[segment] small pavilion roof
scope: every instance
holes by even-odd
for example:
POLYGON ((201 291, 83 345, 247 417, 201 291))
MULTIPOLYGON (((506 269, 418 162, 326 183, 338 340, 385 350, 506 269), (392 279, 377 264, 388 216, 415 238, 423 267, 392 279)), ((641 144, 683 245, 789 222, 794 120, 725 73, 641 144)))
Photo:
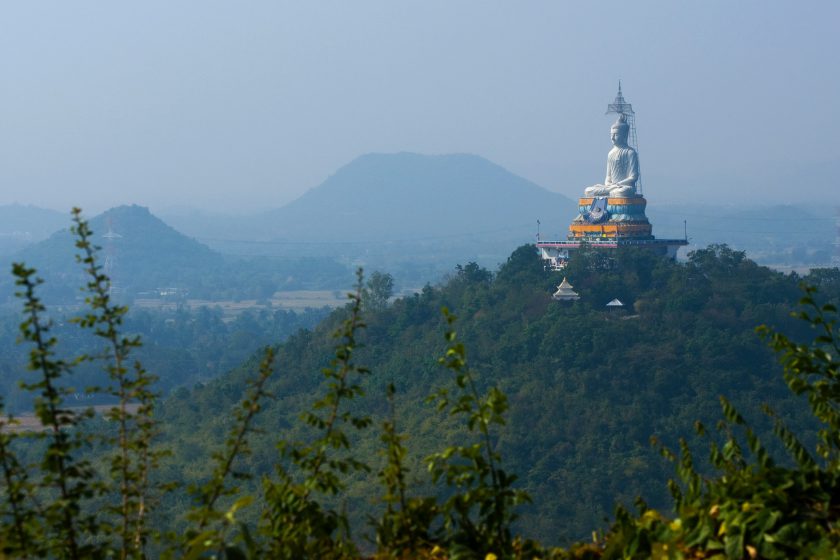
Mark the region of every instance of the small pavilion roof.
POLYGON ((579 295, 572 289, 573 287, 567 280, 564 276, 562 283, 557 287, 557 291, 552 295, 553 299, 558 300, 574 300, 579 299, 579 295))

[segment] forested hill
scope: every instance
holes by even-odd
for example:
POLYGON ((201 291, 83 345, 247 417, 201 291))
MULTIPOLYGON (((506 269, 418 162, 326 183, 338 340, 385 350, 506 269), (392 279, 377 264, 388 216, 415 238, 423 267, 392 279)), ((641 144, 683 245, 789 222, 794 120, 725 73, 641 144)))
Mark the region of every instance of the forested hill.
MULTIPOLYGON (((785 276, 754 264, 744 254, 719 246, 695 252, 684 265, 634 251, 615 253, 616 261, 605 260, 603 253, 579 253, 565 272, 583 298, 572 304, 553 302, 549 295, 562 276, 544 271, 532 245, 516 250, 495 275, 472 264, 457 268, 447 283, 368 313, 364 347, 356 360, 371 368, 366 397, 354 405, 354 415, 367 411, 377 419, 356 444, 355 452, 377 468, 381 446, 377 427, 386 411, 385 386, 392 381, 397 386, 397 428, 408 436, 413 480, 426 485, 429 479, 421 459, 464 434, 424 400, 427 395, 452 381, 436 361, 444 348, 441 306, 446 306, 459 316, 456 328, 482 385, 498 385, 510 398, 509 422, 496 441, 507 468, 534 499, 520 521, 523 533, 551 544, 588 536, 593 528, 605 526, 616 500, 629 505, 640 494, 653 506, 667 507, 665 482, 673 470, 648 443, 653 434, 673 447, 680 436, 691 437, 695 419, 713 425, 720 416, 718 395, 726 395, 766 434, 768 422, 761 422, 760 404, 768 402, 795 428, 804 427, 807 407, 789 394, 782 381, 778 364, 753 329, 761 323, 779 327, 796 339, 813 336, 789 315, 799 297, 798 276, 785 276), (616 296, 628 305, 625 314, 610 314, 603 306, 616 296)), ((320 372, 332 355, 331 333, 341 316, 339 312, 313 332, 301 333, 281 346, 271 389, 276 397, 259 416, 263 434, 253 436, 253 454, 242 468, 268 474, 277 460, 276 439, 305 438, 298 415, 313 402, 323 378, 320 372)), ((193 391, 179 390, 164 405, 165 439, 175 452, 167 471, 191 479, 202 474, 199 460, 226 433, 230 411, 256 367, 256 359, 230 374, 193 391)), ((361 525, 375 495, 374 475, 356 478, 342 499, 361 525)), ((804 280, 822 286, 821 298, 837 301, 840 294, 840 273, 835 270, 814 272, 804 280)), ((171 503, 162 512, 169 529, 184 505, 171 503)))
MULTIPOLYGON (((162 287, 183 285, 199 271, 208 271, 222 264, 222 256, 204 245, 178 232, 153 215, 145 207, 131 205, 115 207, 91 219, 92 241, 103 248, 103 257, 110 260, 109 273, 116 286, 131 290, 138 287, 150 290, 162 287)), ((48 238, 25 249, 9 260, 22 261, 36 268, 48 281, 45 287, 49 297, 72 301, 83 281, 83 270, 75 261, 73 248, 74 240, 69 230, 70 220, 68 215, 64 228, 48 238)))
MULTIPOLYGON (((148 208, 136 205, 126 205, 113 208, 89 220, 93 243, 102 249, 102 263, 122 297, 128 302, 134 297, 156 297, 162 288, 172 288, 183 297, 218 300, 267 298, 280 289, 299 289, 304 286, 310 289, 337 288, 352 283, 352 271, 332 258, 229 258, 173 228, 151 213, 148 208)), ((84 284, 83 270, 74 257, 74 238, 70 233, 68 216, 65 228, 11 256, 4 257, 0 262, 7 269, 10 262, 23 262, 32 267, 46 280, 41 294, 51 303, 72 303, 79 297, 78 287, 84 284)), ((0 300, 11 300, 13 290, 11 276, 2 276, 0 280, 0 300)))

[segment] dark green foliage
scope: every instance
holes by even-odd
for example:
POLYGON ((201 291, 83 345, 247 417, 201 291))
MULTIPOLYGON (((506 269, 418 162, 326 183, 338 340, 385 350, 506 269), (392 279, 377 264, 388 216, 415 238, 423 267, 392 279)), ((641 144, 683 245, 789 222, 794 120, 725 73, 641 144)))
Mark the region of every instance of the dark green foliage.
MULTIPOLYGON (((796 344, 776 329, 800 333, 786 318, 792 279, 753 265, 744 255, 721 246, 693 253, 685 266, 630 252, 616 252, 613 259, 585 250, 567 270, 587 296, 573 305, 557 305, 546 294, 556 279, 543 271, 529 247, 516 251, 495 276, 473 263, 460 267, 444 289, 430 288, 361 319, 364 284, 361 277, 349 305, 312 333, 302 332, 267 353, 253 382, 244 369, 193 391, 178 391, 165 405, 175 457, 158 464, 149 377, 141 366, 126 367, 138 339, 120 334, 125 309, 110 303, 108 280, 98 268, 86 223, 77 217, 78 248, 88 277, 88 312, 76 321, 106 342, 102 357, 118 404, 109 414, 115 424, 94 437, 97 421, 61 407, 70 390, 58 382, 93 354, 67 361, 59 358, 31 268, 15 266, 26 315, 20 332, 33 345, 29 364, 41 377, 26 386, 39 394, 35 408, 47 430, 27 437, 42 438, 43 457, 36 470, 19 458, 20 434, 0 430, 3 503, 0 510, 3 551, 12 556, 147 558, 149 524, 166 522, 154 555, 191 558, 359 558, 364 535, 359 519, 366 517, 375 532, 378 558, 486 558, 815 557, 837 555, 839 503, 836 310, 833 304, 817 305, 810 288, 804 300, 806 325, 820 329, 813 344, 796 344), (556 529, 557 508, 593 495, 593 484, 612 501, 626 502, 634 490, 660 489, 633 514, 621 504, 609 531, 567 549, 548 549, 527 538, 544 531, 538 520, 554 522, 553 543, 564 536, 556 529), (781 356, 789 391, 806 396, 821 431, 809 437, 810 425, 760 368, 769 365, 768 357, 743 330, 745 321, 768 323, 762 331, 781 356), (709 462, 696 461, 691 450, 697 440, 680 439, 687 417, 707 419, 709 395, 728 386, 739 398, 721 401, 724 415, 715 437, 698 421, 695 431, 710 442, 709 462), (674 512, 667 509, 655 468, 637 442, 654 431, 661 453, 675 462, 678 480, 670 483, 674 512), (193 482, 192 504, 177 491, 149 501, 155 483, 173 475, 193 482), (447 344, 441 363, 453 379, 439 382, 440 367, 422 351, 443 328, 447 344), (632 303, 633 315, 615 316, 602 311, 602 297, 621 295, 632 303), (107 444, 105 469, 98 471, 80 456, 101 440, 107 444), (760 400, 771 401, 765 426, 739 413, 760 400), (430 390, 444 416, 431 420, 418 403, 430 390), (454 331, 454 315, 435 311, 446 303, 462 314, 460 337, 454 331), (588 453, 590 469, 581 477, 568 468, 588 453), (375 416, 386 418, 379 438, 367 436, 375 416), (220 450, 205 467, 202 459, 216 442, 220 450), (641 474, 649 485, 622 488, 641 474), (323 347, 336 343, 333 360, 324 359, 323 347), (284 375, 271 376, 275 352, 284 375), (513 470, 527 473, 520 483, 502 464, 513 470), (213 438, 221 425, 229 436, 223 441, 213 438), (378 371, 406 387, 396 399, 395 384, 378 371), (387 400, 362 398, 382 390, 387 400), (541 501, 527 507, 527 491, 541 501), (415 478, 426 463, 430 477, 415 478), (772 430, 780 443, 766 443, 772 430), (717 377, 697 376, 707 368, 717 377), (265 438, 269 427, 279 438, 265 438)), ((577 524, 590 519, 577 509, 577 524)))
MULTIPOLYGON (((84 502, 103 491, 102 485, 97 482, 94 471, 89 461, 80 457, 83 451, 90 448, 92 439, 76 429, 92 414, 64 409, 64 398, 71 390, 58 386, 57 381, 72 368, 75 361, 67 362, 57 357, 54 351, 57 341, 50 334, 51 324, 43 318, 45 308, 36 294, 36 288, 41 281, 35 275, 35 271, 17 263, 12 269, 23 301, 25 319, 21 326, 21 338, 31 344, 28 369, 40 377, 36 381, 22 383, 26 389, 36 393, 35 412, 45 430, 32 436, 47 441, 39 466, 40 476, 31 489, 20 478, 6 490, 11 505, 17 501, 10 496, 25 488, 28 495, 25 506, 18 501, 18 507, 11 507, 17 538, 9 540, 27 548, 12 548, 8 553, 15 555, 45 554, 62 558, 82 558, 92 553, 92 545, 85 543, 87 533, 96 536, 104 529, 84 507, 84 502), (41 494, 54 497, 33 513, 24 509, 34 508, 41 494), (20 527, 28 524, 33 535, 33 539, 24 538, 20 527)), ((17 462, 14 457, 7 457, 10 472, 14 472, 17 462)))
POLYGON ((346 487, 345 478, 352 473, 369 471, 369 465, 352 454, 347 428, 364 431, 372 423, 369 417, 353 413, 352 401, 365 394, 359 382, 370 372, 367 368, 357 365, 355 359, 359 331, 365 327, 361 317, 363 278, 359 270, 356 294, 350 294, 349 316, 333 336, 338 342, 333 359, 328 367, 321 369, 327 384, 327 392, 300 417, 315 432, 311 442, 289 443, 281 440, 279 447, 282 457, 291 461, 293 469, 277 464, 276 479, 265 477, 263 482, 266 506, 261 522, 261 534, 266 538, 268 556, 280 559, 345 557, 357 555, 346 513, 325 506, 321 499, 339 495, 346 487))
POLYGON ((87 224, 74 209, 77 257, 88 277, 86 288, 88 312, 73 321, 83 328, 89 329, 105 343, 105 348, 97 354, 83 354, 69 361, 56 357, 57 339, 49 334, 53 325, 45 316, 46 309, 35 292, 40 280, 34 277, 34 271, 21 264, 14 265, 13 270, 24 306, 25 321, 21 325, 22 339, 31 344, 29 369, 39 373, 40 380, 21 382, 24 389, 36 393, 35 412, 44 430, 19 434, 12 432, 2 434, 2 459, 8 510, 3 513, 13 521, 3 531, 4 551, 14 556, 45 555, 56 557, 78 558, 100 556, 108 549, 121 558, 142 558, 149 534, 145 516, 150 506, 149 477, 162 453, 151 449, 151 441, 157 430, 152 417, 156 396, 149 388, 154 379, 138 363, 130 364, 129 353, 140 345, 138 338, 122 336, 119 331, 127 308, 112 304, 110 297, 110 281, 97 263, 87 224), (85 429, 93 412, 67 408, 66 399, 75 391, 62 383, 81 363, 100 362, 110 378, 108 390, 118 401, 106 416, 117 424, 116 436, 98 435, 85 429), (18 439, 46 440, 40 464, 23 466, 11 444, 18 439), (102 479, 86 457, 99 442, 109 449, 109 477, 102 479))
MULTIPOLYGON (((516 250, 495 274, 468 263, 443 286, 425 288, 414 296, 396 300, 383 311, 368 314, 357 358, 373 372, 361 382, 370 397, 356 401, 353 409, 382 422, 389 412, 381 397, 393 381, 400 431, 407 435, 405 463, 412 495, 447 499, 449 490, 435 489, 425 474, 425 458, 449 446, 469 442, 467 426, 448 416, 430 419, 426 396, 451 382, 432 356, 447 325, 439 311, 444 305, 458 315, 459 340, 467 347, 480 395, 495 386, 508 396, 507 424, 497 429, 493 448, 506 458, 505 471, 518 474, 517 488, 528 491, 535 503, 521 506, 516 526, 543 542, 566 543, 589 535, 593 528, 603 526, 617 501, 629 507, 640 494, 654 507, 666 512, 671 500, 666 485, 671 470, 648 444, 651 434, 673 448, 682 435, 694 446, 700 441, 692 435, 695 419, 712 426, 719 415, 718 396, 727 393, 765 441, 772 437, 773 421, 760 415, 761 404, 767 401, 796 430, 808 434, 814 425, 787 390, 772 354, 754 333, 754 325, 764 323, 798 338, 808 337, 809 327, 789 317, 798 296, 798 280, 730 256, 728 247, 714 248, 687 263, 674 263, 643 252, 623 251, 602 275, 585 265, 590 256, 583 254, 568 277, 584 298, 575 304, 554 303, 549 295, 563 277, 544 271, 532 245, 516 250), (629 309, 623 317, 604 312, 605 302, 626 292, 629 309)), ((221 445, 222 419, 238 399, 255 361, 229 375, 171 399, 162 407, 169 427, 164 436, 175 452, 172 465, 190 482, 210 474, 194 461, 209 444, 221 445)), ((311 333, 299 333, 277 349, 284 373, 269 382, 278 399, 264 410, 257 422, 262 427, 289 440, 307 440, 314 435, 296 420, 309 407, 313 393, 327 389, 317 372, 326 365, 332 342, 330 335, 344 319, 337 314, 311 333)), ((359 539, 364 535, 364 519, 380 517, 373 502, 379 494, 375 479, 352 475, 341 498, 330 502, 336 508, 345 507, 359 539)), ((377 434, 372 429, 350 440, 376 473, 385 466, 377 434)), ((276 452, 273 440, 256 441, 249 465, 256 477, 272 473, 276 452)), ((184 510, 168 502, 161 513, 168 524, 179 523, 184 510)), ((705 473, 710 466, 705 456, 698 458, 698 468, 705 473)), ((840 290, 825 288, 823 297, 836 298, 840 290)), ((781 446, 769 439, 767 446, 776 453, 781 446)))
MULTIPOLYGON (((784 335, 762 326, 758 329, 769 341, 784 366, 784 378, 793 394, 807 394, 812 414, 823 424, 816 447, 818 460, 812 456, 796 434, 769 408, 764 409, 774 421, 776 435, 792 460, 792 465, 782 457, 774 458, 745 419, 727 399, 720 397, 724 419, 717 424, 723 441, 711 440, 710 461, 716 472, 714 476, 702 476, 697 470, 689 447, 683 440, 678 456, 663 447, 663 454, 676 463, 679 483, 671 482, 675 500, 675 516, 669 517, 642 505, 639 517, 619 508, 616 522, 599 543, 598 552, 604 558, 688 557, 693 558, 836 558, 840 549, 840 471, 838 467, 840 428, 837 413, 840 402, 838 388, 836 310, 832 304, 816 304, 814 288, 806 287, 799 316, 821 332, 810 344, 796 344, 784 335)), ((705 435, 706 429, 698 423, 697 431, 705 435)), ((572 549, 571 557, 585 557, 572 549)))
POLYGON ((83 356, 83 360, 102 360, 110 382, 108 391, 119 403, 110 409, 105 418, 117 424, 117 436, 104 439, 106 444, 116 450, 110 458, 110 478, 118 486, 119 504, 109 506, 108 510, 117 520, 115 527, 107 527, 118 537, 120 558, 141 558, 148 539, 147 514, 149 495, 150 472, 158 466, 158 461, 166 452, 152 450, 152 441, 159 431, 153 416, 158 395, 150 389, 156 378, 146 371, 139 361, 130 364, 130 353, 141 345, 139 337, 122 335, 120 331, 127 308, 113 303, 110 293, 111 283, 96 260, 97 247, 91 244, 91 232, 79 209, 73 209, 74 226, 72 230, 76 238, 76 248, 81 251, 77 258, 88 277, 86 302, 89 312, 73 320, 83 328, 91 329, 95 335, 104 341, 106 346, 101 356, 83 356), (136 413, 129 410, 129 404, 137 404, 136 413))
MULTIPOLYGON (((806 295, 799 303, 805 308, 798 316, 816 328, 819 334, 811 345, 797 344, 784 335, 764 327, 759 330, 769 341, 771 346, 780 356, 780 360, 785 369, 784 377, 791 391, 798 395, 806 395, 814 416, 823 424, 818 433, 819 441, 816 450, 827 469, 837 471, 840 467, 840 402, 840 369, 836 358, 840 355, 840 343, 837 338, 837 307, 832 304, 819 305, 815 300, 816 288, 805 287, 806 295)), ((788 432, 777 418, 776 425, 778 435, 784 439, 788 449, 794 448, 797 461, 801 466, 813 466, 813 460, 808 457, 801 445, 789 438, 788 432)))
POLYGON ((387 386, 387 395, 390 412, 389 418, 383 422, 381 440, 385 447, 381 452, 386 459, 385 465, 378 474, 384 493, 382 500, 386 506, 385 510, 378 519, 370 519, 376 530, 376 542, 378 551, 385 557, 402 558, 417 556, 422 550, 430 550, 434 541, 429 533, 433 522, 439 513, 437 502, 433 497, 414 497, 410 495, 408 484, 409 471, 405 463, 408 451, 402 442, 408 438, 398 432, 394 399, 395 389, 392 383, 387 386))
MULTIPOLYGON (((178 387, 192 387, 198 383, 204 383, 239 366, 262 347, 281 342, 302 328, 312 328, 330 312, 324 309, 297 312, 274 309, 247 310, 233 318, 227 319, 218 308, 203 307, 193 311, 185 308, 172 308, 158 311, 134 308, 122 317, 123 331, 134 337, 142 337, 143 345, 132 349, 132 356, 158 377, 152 388, 165 395, 178 387)), ((0 391, 4 396, 9 411, 18 413, 32 409, 32 396, 16 385, 20 377, 19 364, 27 357, 24 349, 16 345, 18 313, 0 313, 0 391)), ((93 336, 90 329, 78 329, 72 322, 73 310, 57 311, 51 307, 51 314, 54 318, 53 332, 59 340, 59 350, 93 355, 101 352, 99 337, 93 336)), ((108 385, 108 374, 95 362, 84 362, 75 366, 72 384, 78 389, 108 385)), ((97 392, 84 404, 108 404, 114 401, 105 393, 97 392)))
POLYGON ((13 448, 18 435, 9 431, 14 429, 17 423, 12 416, 0 420, 0 466, 2 466, 4 498, 0 507, 3 523, 0 532, 1 551, 4 555, 19 554, 23 551, 37 551, 37 542, 41 537, 43 530, 38 512, 31 506, 36 490, 36 484, 30 478, 26 467, 19 460, 13 448))
POLYGON ((394 280, 391 274, 375 271, 371 275, 364 288, 361 293, 364 310, 368 312, 374 312, 383 310, 387 305, 389 300, 393 294, 394 280))
MULTIPOLYGON (((455 491, 440 506, 443 522, 443 541, 450 553, 457 557, 476 554, 495 553, 508 556, 512 553, 511 525, 516 518, 515 507, 531 499, 525 492, 512 488, 517 477, 507 474, 501 467, 501 458, 492 440, 491 427, 505 425, 504 416, 508 408, 507 397, 494 386, 484 394, 478 392, 474 375, 467 363, 465 346, 457 338, 454 328, 455 318, 444 308, 443 312, 448 324, 448 329, 445 335, 448 345, 445 355, 438 361, 454 375, 456 391, 441 389, 431 397, 439 409, 453 416, 464 416, 469 432, 478 435, 478 441, 468 445, 453 445, 428 457, 428 467, 434 483, 444 482, 455 491)), ((477 270, 468 274, 474 277, 472 281, 487 281, 477 270)))
MULTIPOLYGON (((235 462, 240 461, 251 453, 247 440, 250 435, 262 433, 253 428, 253 420, 261 409, 263 400, 272 396, 264 390, 266 383, 273 372, 274 350, 270 347, 265 350, 265 355, 260 365, 258 375, 255 380, 249 383, 248 393, 234 411, 235 422, 225 442, 224 450, 213 454, 214 468, 211 478, 204 484, 190 489, 197 503, 187 516, 195 525, 185 534, 183 547, 188 557, 196 557, 210 551, 216 551, 220 557, 228 547, 226 536, 231 525, 236 525, 235 515, 238 510, 250 504, 254 499, 247 495, 237 498, 226 512, 217 511, 217 503, 220 498, 228 496, 236 497, 240 490, 238 486, 228 485, 228 478, 243 480, 249 478, 248 474, 235 469, 235 462)), ((247 534, 247 528, 241 532, 244 538, 247 534)), ((249 540, 245 539, 246 546, 249 540)))

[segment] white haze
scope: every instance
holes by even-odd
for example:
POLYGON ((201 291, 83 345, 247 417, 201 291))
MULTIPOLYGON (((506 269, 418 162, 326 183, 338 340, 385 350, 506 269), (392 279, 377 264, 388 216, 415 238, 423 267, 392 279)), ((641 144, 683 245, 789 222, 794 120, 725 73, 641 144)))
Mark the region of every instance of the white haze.
POLYGON ((659 202, 840 203, 834 182, 840 169, 840 74, 836 58, 840 2, 556 2, 416 1, 232 2, 140 2, 6 2, 0 11, 0 204, 27 203, 63 210, 78 204, 93 212, 127 202, 162 209, 183 206, 214 212, 249 212, 286 204, 354 158, 367 152, 476 153, 550 189, 574 198, 586 184, 602 181, 610 119, 603 114, 621 77, 626 97, 637 111, 642 169, 648 197, 659 202))

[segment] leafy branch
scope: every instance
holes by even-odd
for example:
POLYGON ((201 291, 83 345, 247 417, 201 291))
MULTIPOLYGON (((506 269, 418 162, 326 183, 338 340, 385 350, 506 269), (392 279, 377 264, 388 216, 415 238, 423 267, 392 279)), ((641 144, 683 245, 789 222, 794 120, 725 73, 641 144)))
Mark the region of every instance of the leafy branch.
POLYGON ((237 499, 227 512, 221 512, 216 509, 217 502, 222 497, 236 495, 239 491, 239 486, 228 486, 226 482, 229 477, 240 479, 248 478, 247 474, 234 470, 235 461, 250 454, 248 435, 260 432, 253 427, 253 422, 262 408, 262 401, 273 396, 265 387, 273 372, 275 350, 271 347, 267 347, 260 365, 257 378, 249 382, 249 390, 234 412, 235 422, 225 442, 224 450, 213 454, 215 465, 211 478, 203 486, 193 487, 191 491, 200 504, 188 514, 188 519, 197 522, 197 527, 186 532, 187 557, 197 556, 206 551, 215 548, 223 548, 225 544, 225 529, 235 522, 235 512, 253 502, 252 496, 242 496, 237 499), (221 523, 221 528, 208 529, 210 524, 221 523))
POLYGON ((114 510, 120 520, 117 532, 121 541, 119 555, 121 559, 146 557, 144 550, 148 535, 146 521, 149 475, 165 452, 151 450, 152 439, 158 431, 153 416, 157 395, 150 387, 157 379, 146 371, 137 360, 129 370, 130 352, 142 345, 139 336, 122 336, 121 331, 122 321, 129 308, 114 303, 111 296, 111 280, 103 271, 97 260, 98 247, 92 244, 92 233, 86 220, 82 218, 80 209, 74 208, 72 212, 74 225, 71 230, 76 237, 75 246, 81 252, 75 256, 88 278, 86 285, 88 312, 74 320, 81 328, 92 329, 94 335, 105 340, 107 348, 101 357, 106 363, 105 369, 114 385, 108 391, 118 399, 118 404, 105 415, 108 419, 116 422, 118 429, 117 440, 110 442, 116 445, 117 451, 110 461, 111 475, 119 484, 120 505, 114 510), (137 402, 137 413, 130 412, 130 405, 137 402))
POLYGON ((430 456, 427 461, 434 483, 442 481, 458 490, 442 504, 446 538, 456 545, 475 551, 509 554, 513 545, 509 527, 516 518, 515 506, 531 500, 525 492, 513 489, 516 476, 507 474, 498 464, 502 459, 492 444, 491 427, 505 425, 504 414, 508 407, 507 397, 494 386, 483 395, 478 391, 474 374, 468 366, 465 345, 458 340, 454 326, 457 318, 444 307, 443 311, 448 327, 445 336, 448 346, 439 363, 452 372, 457 390, 453 395, 444 388, 429 398, 437 402, 438 410, 448 410, 449 415, 465 415, 468 431, 478 433, 480 441, 469 446, 452 446, 430 456))
POLYGON ((22 299, 25 318, 20 327, 21 338, 32 345, 29 355, 28 369, 39 372, 41 378, 33 383, 20 383, 24 389, 38 393, 35 402, 35 414, 46 431, 32 436, 41 439, 48 438, 48 443, 40 465, 42 477, 38 485, 45 490, 51 488, 58 493, 59 499, 49 501, 42 512, 47 539, 38 545, 57 557, 75 559, 83 557, 94 548, 82 536, 82 526, 95 535, 100 527, 82 507, 82 502, 103 490, 102 485, 97 482, 89 461, 75 458, 73 453, 90 444, 90 440, 75 428, 92 415, 90 410, 81 413, 63 408, 64 398, 72 390, 58 385, 59 378, 71 371, 77 361, 68 363, 56 357, 54 350, 58 340, 50 334, 52 323, 44 318, 46 309, 35 290, 43 281, 35 276, 35 270, 15 262, 12 272, 16 279, 16 284, 21 290, 15 294, 22 299))
POLYGON ((369 370, 355 363, 354 356, 360 345, 358 341, 359 331, 366 327, 361 315, 363 278, 361 268, 357 273, 356 292, 348 294, 348 317, 332 337, 338 340, 330 366, 321 370, 328 384, 325 395, 314 402, 310 410, 302 414, 302 420, 318 434, 310 444, 291 444, 282 440, 278 445, 282 457, 290 459, 300 479, 281 466, 277 467, 278 481, 265 479, 264 486, 268 506, 263 518, 262 532, 269 537, 270 556, 277 558, 293 558, 355 555, 355 546, 349 536, 349 523, 345 514, 323 506, 318 498, 337 496, 345 487, 344 479, 349 473, 370 470, 367 464, 357 459, 350 453, 351 445, 346 426, 362 431, 372 423, 370 417, 354 415, 348 406, 353 399, 365 395, 358 380, 369 374, 369 370))

